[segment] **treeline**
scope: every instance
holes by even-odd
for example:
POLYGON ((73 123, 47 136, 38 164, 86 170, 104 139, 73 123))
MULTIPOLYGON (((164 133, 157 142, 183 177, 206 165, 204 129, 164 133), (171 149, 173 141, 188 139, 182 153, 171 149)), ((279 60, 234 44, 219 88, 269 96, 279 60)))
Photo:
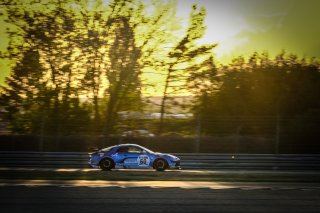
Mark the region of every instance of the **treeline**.
POLYGON ((198 98, 195 108, 197 114, 201 121, 203 134, 215 135, 215 133, 236 134, 263 135, 278 135, 282 134, 311 133, 315 134, 320 124, 320 70, 319 62, 314 59, 308 60, 303 58, 301 59, 294 55, 286 54, 284 52, 271 59, 266 52, 262 54, 254 53, 247 61, 242 57, 237 58, 228 66, 221 67, 220 74, 216 75, 212 82, 211 86, 204 90, 198 98))
POLYGON ((261 54, 255 53, 246 60, 242 57, 236 58, 227 66, 217 66, 213 58, 212 51, 216 44, 200 45, 196 41, 203 36, 204 30, 205 9, 196 6, 192 8, 187 29, 181 32, 175 12, 175 2, 150 1, 150 5, 139 1, 119 0, 106 4, 102 1, 64 1, 26 2, 21 1, 7 1, 1 12, 11 26, 7 29, 10 40, 8 48, 1 56, 12 61, 12 71, 1 91, 1 103, 3 119, 9 122, 10 129, 16 133, 39 135, 97 134, 105 136, 119 134, 125 130, 138 129, 148 129, 159 135, 173 134, 206 136, 221 135, 245 135, 268 136, 298 135, 302 138, 314 136, 320 124, 320 66, 318 59, 307 59, 284 53, 272 58, 265 53, 261 54), (148 104, 143 95, 151 87, 162 90, 162 96, 158 108, 160 115, 159 120, 121 119, 119 112, 141 112, 148 111, 148 104), (177 104, 195 116, 189 119, 169 119, 165 117, 171 107, 177 104), (192 102, 184 103, 175 103, 173 96, 184 92, 193 96, 192 102), (151 84, 150 76, 158 78, 158 84, 151 84))
POLYGON ((175 14, 176 8, 176 1, 150 1, 116 0, 109 3, 98 0, 63 1, 49 0, 37 1, 11 0, 2 2, 1 14, 4 19, 10 26, 6 31, 10 39, 7 51, 1 54, 2 58, 10 59, 12 63, 11 74, 1 92, 1 105, 5 110, 5 119, 10 121, 10 127, 13 132, 33 134, 74 134, 88 130, 105 135, 114 134, 122 124, 119 120, 118 112, 127 111, 143 111, 145 104, 141 94, 149 87, 159 87, 163 92, 160 108, 161 115, 158 131, 161 132, 170 95, 178 92, 186 83, 190 75, 197 72, 199 68, 203 69, 212 62, 212 50, 215 44, 197 45, 196 41, 203 36, 205 28, 203 24, 205 16, 205 9, 193 6, 190 15, 189 24, 186 30, 179 30, 180 26, 179 21, 175 14), (152 86, 148 79, 151 74, 160 80, 152 86))
POLYGON ((242 57, 235 59, 230 65, 220 68, 221 74, 216 76, 211 86, 201 93, 195 106, 195 111, 198 119, 200 136, 225 136, 233 137, 235 153, 242 152, 252 153, 252 149, 260 149, 268 152, 279 153, 319 153, 320 148, 318 140, 318 132, 320 124, 320 69, 319 62, 315 59, 300 59, 296 56, 282 53, 271 59, 266 53, 262 54, 254 53, 247 61, 242 57), (251 141, 252 148, 246 146, 247 141, 251 141), (270 150, 270 145, 274 147, 270 150))

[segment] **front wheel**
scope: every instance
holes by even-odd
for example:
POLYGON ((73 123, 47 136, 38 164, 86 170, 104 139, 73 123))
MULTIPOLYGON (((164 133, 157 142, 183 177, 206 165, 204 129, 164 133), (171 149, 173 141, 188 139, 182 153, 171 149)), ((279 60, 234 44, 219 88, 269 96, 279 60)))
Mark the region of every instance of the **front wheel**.
POLYGON ((99 164, 101 170, 107 171, 111 170, 114 166, 114 162, 110 159, 106 158, 106 159, 101 160, 99 164))
POLYGON ((158 171, 163 171, 167 169, 168 165, 169 164, 165 161, 167 160, 161 159, 157 159, 159 160, 156 160, 154 164, 154 168, 158 171))

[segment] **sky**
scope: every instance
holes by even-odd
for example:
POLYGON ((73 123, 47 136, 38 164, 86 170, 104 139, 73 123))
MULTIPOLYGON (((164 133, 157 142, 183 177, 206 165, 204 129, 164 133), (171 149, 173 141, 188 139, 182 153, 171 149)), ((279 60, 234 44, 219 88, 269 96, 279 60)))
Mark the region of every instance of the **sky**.
MULTIPOLYGON (((307 57, 320 57, 320 0, 178 0, 177 9, 177 15, 185 20, 185 26, 193 4, 197 4, 206 8, 207 12, 206 22, 207 28, 205 36, 199 43, 218 43, 218 46, 213 50, 217 63, 228 64, 231 59, 240 55, 247 56, 251 54, 255 51, 259 52, 268 51, 271 56, 281 52, 282 50, 302 56, 307 57)), ((9 70, 4 61, 0 61, 0 84, 3 83, 4 79, 8 74, 9 70)), ((7 40, 4 31, 5 27, 1 23, 0 32, 0 50, 5 48, 7 40)))
POLYGON ((218 43, 218 47, 214 51, 218 62, 224 63, 228 63, 231 59, 240 55, 247 56, 251 54, 255 51, 259 52, 268 51, 271 56, 280 53, 283 49, 288 52, 307 57, 320 57, 320 0, 180 0, 178 3, 178 15, 182 17, 189 13, 191 5, 195 3, 205 7, 207 11, 207 17, 206 19, 207 31, 202 43, 218 43))

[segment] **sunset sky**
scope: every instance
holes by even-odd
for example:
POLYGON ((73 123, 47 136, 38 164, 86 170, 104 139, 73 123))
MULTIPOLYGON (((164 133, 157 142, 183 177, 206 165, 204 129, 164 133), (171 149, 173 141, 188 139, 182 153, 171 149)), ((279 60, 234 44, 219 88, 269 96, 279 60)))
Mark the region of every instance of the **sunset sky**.
POLYGON ((188 13, 190 6, 194 3, 205 7, 207 11, 207 20, 206 18, 207 31, 203 42, 216 42, 220 45, 215 49, 216 56, 219 62, 226 63, 233 57, 240 55, 248 55, 255 51, 267 51, 272 55, 279 53, 283 49, 293 53, 308 57, 320 57, 320 11, 319 13, 320 4, 320 0, 180 0, 178 6, 178 15, 181 16, 188 13))
MULTIPOLYGON (((272 55, 279 53, 284 49, 291 53, 295 53, 301 56, 312 57, 320 57, 320 14, 319 10, 320 6, 320 0, 178 0, 177 11, 177 15, 183 19, 185 26, 193 4, 197 4, 206 8, 207 12, 206 24, 207 28, 206 34, 200 43, 218 43, 218 47, 213 49, 218 63, 228 63, 231 58, 241 55, 247 56, 255 51, 261 52, 266 50, 272 55)), ((0 84, 3 83, 4 79, 8 74, 9 70, 5 62, 1 59, 0 64, 0 84)), ((0 36, 0 50, 6 49, 7 38, 4 32, 5 28, 1 21, 0 36)))

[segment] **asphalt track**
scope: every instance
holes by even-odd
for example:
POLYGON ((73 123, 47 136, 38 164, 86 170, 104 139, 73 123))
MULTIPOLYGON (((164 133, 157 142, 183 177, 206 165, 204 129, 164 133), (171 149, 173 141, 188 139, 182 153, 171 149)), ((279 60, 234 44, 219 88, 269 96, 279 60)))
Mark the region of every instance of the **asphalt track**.
POLYGON ((0 187, 0 202, 1 212, 7 212, 14 213, 23 212, 27 213, 63 212, 91 213, 100 212, 134 212, 138 213, 145 212, 151 212, 155 213, 160 212, 180 213, 191 212, 216 212, 220 213, 229 212, 263 212, 267 213, 274 212, 286 212, 290 213, 303 212, 319 212, 320 208, 320 190, 316 188, 256 188, 222 188, 218 189, 193 187, 189 188, 173 187, 152 187, 140 186, 134 187, 130 186, 124 187, 105 186, 101 187, 95 186, 88 187, 78 186, 69 186, 67 183, 64 187, 55 185, 47 186, 4 186, 0 187))
MULTIPOLYGON (((316 172, 302 173, 304 178, 316 175, 312 182, 308 181, 296 182, 265 182, 258 178, 254 181, 224 181, 154 181, 95 180, 66 180, 52 179, 48 180, 20 179, 14 178, 1 179, 1 175, 8 170, 31 172, 48 171, 47 169, 3 168, 0 171, 0 212, 18 213, 72 212, 80 213, 122 212, 136 213, 149 212, 155 213, 159 212, 180 213, 197 212, 201 213, 212 212, 222 213, 229 212, 252 212, 257 213, 262 212, 297 213, 320 212, 320 183, 317 178, 320 175, 316 172)), ((221 174, 231 176, 235 175, 239 171, 195 171, 191 170, 171 171, 160 173, 149 170, 143 171, 139 170, 135 171, 115 171, 111 173, 97 173, 103 175, 125 175, 129 176, 140 174, 147 176, 155 175, 180 176, 194 175, 199 174, 213 175, 221 174)), ((52 170, 48 170, 57 173, 65 172, 69 173, 80 172, 89 176, 98 171, 89 169, 82 170, 62 169, 52 170)), ((285 173, 277 171, 264 172, 259 175, 280 175, 285 173)), ((252 176, 259 171, 242 171, 247 175, 252 176)), ((297 175, 301 172, 290 172, 290 178, 297 175)))

